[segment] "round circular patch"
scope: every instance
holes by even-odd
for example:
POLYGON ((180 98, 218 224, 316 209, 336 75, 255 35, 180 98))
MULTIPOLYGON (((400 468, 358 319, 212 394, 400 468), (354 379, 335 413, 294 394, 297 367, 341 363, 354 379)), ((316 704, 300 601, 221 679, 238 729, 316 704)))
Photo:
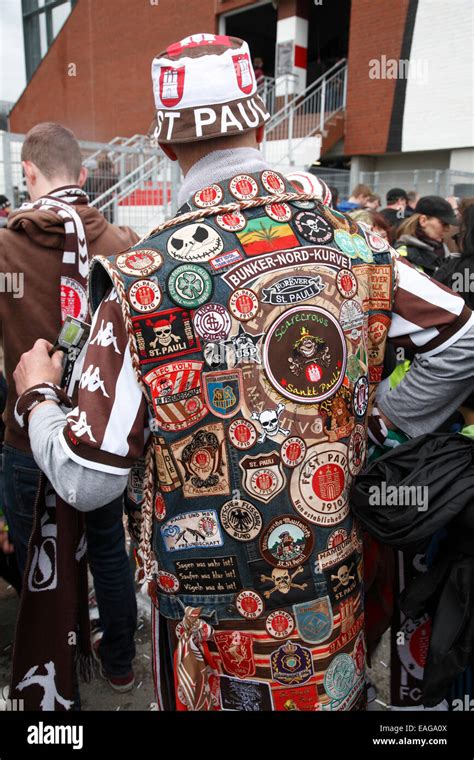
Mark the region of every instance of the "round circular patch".
POLYGON ((357 301, 353 299, 345 300, 341 305, 339 318, 341 326, 345 335, 349 338, 352 343, 357 344, 361 339, 364 316, 361 304, 357 301))
POLYGON ((194 195, 194 203, 197 207, 202 208, 212 207, 219 204, 223 197, 223 190, 218 184, 214 184, 198 191, 194 195))
POLYGON ((251 619, 256 619, 261 615, 264 609, 264 603, 262 597, 254 591, 250 589, 244 589, 236 596, 235 603, 237 610, 244 618, 251 619))
POLYGON ((163 255, 158 251, 150 249, 140 249, 118 255, 115 261, 116 266, 124 273, 133 276, 140 275, 147 276, 159 269, 163 263, 163 255))
POLYGON ((227 231, 236 232, 243 230, 247 223, 245 216, 239 211, 230 211, 216 216, 215 220, 218 226, 227 231))
POLYGON ((292 515, 281 515, 270 521, 260 539, 260 551, 265 560, 270 564, 277 567, 292 568, 305 562, 311 554, 314 544, 314 538, 313 531, 309 525, 300 519, 292 515))
POLYGON ((167 244, 167 250, 170 256, 179 261, 188 262, 205 262, 222 252, 224 246, 223 240, 218 231, 209 225, 202 222, 197 222, 178 228, 169 236, 167 244))
POLYGON ((366 231, 367 240, 369 245, 374 251, 379 252, 383 252, 389 250, 389 245, 387 240, 383 238, 378 234, 373 231, 366 231))
POLYGON ((259 305, 259 301, 257 296, 251 289, 243 288, 235 291, 229 296, 228 305, 229 310, 234 317, 241 321, 248 321, 254 318, 258 311, 259 305))
POLYGON ((160 591, 164 593, 171 594, 175 594, 179 590, 180 584, 178 578, 174 575, 170 573, 163 571, 158 571, 157 576, 157 585, 160 591))
POLYGON ((293 617, 287 612, 283 610, 275 610, 269 614, 266 619, 265 624, 267 632, 275 639, 283 639, 288 637, 293 631, 295 627, 295 623, 293 617))
POLYGON ((197 333, 207 341, 212 341, 217 342, 227 339, 232 325, 231 317, 225 307, 217 303, 208 303, 198 308, 194 315, 194 326, 197 333))
POLYGON ((330 526, 340 523, 348 513, 348 498, 347 489, 348 473, 347 448, 344 444, 336 443, 327 443, 323 447, 315 446, 310 448, 303 463, 292 474, 290 485, 290 497, 296 511, 309 522, 323 526, 330 526))
POLYGON ((257 430, 253 423, 243 418, 238 418, 232 421, 228 429, 228 434, 231 444, 237 449, 243 451, 250 449, 256 443, 257 437, 257 430))
POLYGON ((328 311, 318 307, 300 305, 287 310, 271 325, 267 332, 263 346, 263 356, 265 372, 271 384, 281 395, 298 403, 316 403, 333 395, 343 382, 346 362, 346 342, 339 323, 328 311))
POLYGON ((344 298, 351 299, 357 294, 358 287, 357 280, 353 273, 347 269, 342 269, 338 271, 336 278, 336 284, 339 291, 344 298))
POLYGON ((356 424, 351 434, 348 453, 349 459, 348 464, 351 475, 356 476, 362 468, 365 460, 366 448, 366 434, 365 427, 360 424, 356 424))
POLYGON ((285 192, 285 183, 282 176, 273 171, 269 170, 264 170, 261 174, 261 181, 263 186, 269 193, 274 194, 281 193, 285 192))
POLYGON ((291 205, 299 209, 306 210, 311 210, 315 208, 316 204, 314 201, 308 200, 304 200, 300 201, 291 201, 291 205))
POLYGON ((245 500, 232 500, 227 502, 221 507, 220 514, 220 518, 223 528, 230 536, 239 541, 250 541, 255 539, 261 531, 262 525, 262 517, 258 509, 249 502, 245 500))
POLYGON ((329 696, 338 701, 343 699, 349 693, 354 681, 356 666, 352 658, 346 654, 338 654, 331 662, 324 676, 324 686, 326 691, 329 696))
POLYGON ((128 290, 128 299, 134 310, 143 313, 149 313, 155 311, 160 305, 162 301, 162 292, 159 286, 153 281, 149 279, 142 279, 134 282, 128 290))
POLYGON ((352 257, 356 256, 356 249, 352 239, 352 235, 348 232, 344 230, 337 229, 334 233, 334 239, 338 247, 345 253, 352 257))
POLYGON ((365 240, 362 236, 358 234, 354 234, 352 237, 352 241, 356 251, 357 256, 367 263, 373 262, 373 258, 372 253, 367 244, 365 240))
POLYGON ((333 240, 334 233, 333 228, 324 217, 311 211, 301 211, 295 216, 294 223, 300 235, 310 242, 317 244, 325 244, 333 240))
POLYGON ((229 183, 229 188, 230 192, 236 199, 245 201, 253 198, 257 196, 259 188, 255 179, 249 175, 241 174, 232 178, 229 183))
POLYGON ((268 217, 272 219, 277 222, 285 222, 289 221, 292 217, 292 212, 290 206, 286 203, 273 203, 265 206, 265 211, 268 217))
POLYGON ((355 384, 353 395, 353 405, 356 416, 363 417, 367 410, 369 398, 369 383, 366 376, 361 376, 355 384))
POLYGON ((161 492, 159 490, 154 497, 154 513, 157 520, 161 521, 165 518, 166 514, 166 506, 164 498, 161 492))
POLYGON ((211 298, 213 290, 213 279, 207 270, 200 266, 195 264, 190 263, 181 265, 170 272, 167 281, 167 288, 170 298, 178 305, 187 308, 196 308, 205 303, 211 298))
POLYGON ((86 291, 80 282, 69 277, 61 277, 60 293, 61 315, 63 321, 67 315, 82 320, 86 319, 88 312, 88 301, 86 291))
POLYGON ((286 438, 281 447, 280 453, 283 464, 288 467, 293 468, 301 464, 306 454, 306 444, 303 439, 297 436, 291 436, 286 438))

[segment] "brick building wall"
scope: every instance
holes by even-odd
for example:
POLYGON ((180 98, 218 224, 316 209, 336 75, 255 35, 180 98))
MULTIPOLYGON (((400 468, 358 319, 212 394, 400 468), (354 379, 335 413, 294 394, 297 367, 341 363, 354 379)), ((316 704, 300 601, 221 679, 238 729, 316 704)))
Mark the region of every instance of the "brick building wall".
POLYGON ((368 155, 384 153, 387 149, 394 97, 397 79, 369 79, 369 62, 373 59, 380 59, 384 55, 388 58, 399 59, 401 52, 409 0, 399 0, 395 3, 374 3, 374 0, 352 0, 348 60, 348 79, 346 125, 345 151, 346 155, 368 155))

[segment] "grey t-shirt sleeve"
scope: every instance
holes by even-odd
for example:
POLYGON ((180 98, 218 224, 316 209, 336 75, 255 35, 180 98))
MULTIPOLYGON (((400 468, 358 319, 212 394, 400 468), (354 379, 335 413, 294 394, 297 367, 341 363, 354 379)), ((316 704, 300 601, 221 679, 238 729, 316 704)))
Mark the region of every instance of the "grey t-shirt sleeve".
POLYGON ((31 415, 29 425, 30 442, 34 458, 39 468, 43 471, 58 495, 77 509, 86 512, 102 507, 120 496, 127 486, 128 475, 111 474, 88 468, 72 460, 65 451, 59 440, 66 423, 66 415, 57 404, 45 404, 31 415))
POLYGON ((474 327, 471 327, 456 341, 439 353, 427 356, 420 354, 416 355, 407 374, 396 388, 385 394, 378 402, 379 409, 396 425, 409 436, 413 437, 434 431, 438 427, 461 405, 463 400, 474 391, 474 327))

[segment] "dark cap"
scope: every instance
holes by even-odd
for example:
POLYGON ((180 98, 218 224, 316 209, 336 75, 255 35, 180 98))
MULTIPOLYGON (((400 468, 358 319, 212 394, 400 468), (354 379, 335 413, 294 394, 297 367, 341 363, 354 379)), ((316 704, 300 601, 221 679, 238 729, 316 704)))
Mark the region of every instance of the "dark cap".
POLYGON ((408 197, 406 191, 400 188, 392 188, 387 192, 386 199, 387 203, 393 202, 399 199, 404 199, 408 201, 408 197))
POLYGON ((424 196, 418 200, 418 202, 415 208, 415 213, 438 218, 440 220, 445 223, 456 226, 459 226, 459 222, 450 204, 444 199, 438 196, 424 196))
POLYGON ((0 210, 2 210, 9 207, 11 205, 9 200, 8 199, 5 195, 0 195, 0 210))

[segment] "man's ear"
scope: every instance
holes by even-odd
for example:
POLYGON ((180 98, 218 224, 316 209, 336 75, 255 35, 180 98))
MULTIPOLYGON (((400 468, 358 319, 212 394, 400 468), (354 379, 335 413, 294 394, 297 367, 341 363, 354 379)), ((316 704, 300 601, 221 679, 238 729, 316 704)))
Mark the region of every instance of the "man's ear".
POLYGON ((265 126, 262 123, 256 130, 256 138, 257 144, 261 144, 263 142, 265 126))
POLYGON ((78 184, 81 189, 84 185, 88 177, 89 172, 87 167, 81 165, 81 169, 79 174, 78 183, 78 184))
POLYGON ((177 161, 177 155, 169 144, 159 143, 159 145, 161 149, 168 158, 172 161, 177 161))
POLYGON ((33 186, 37 181, 38 175, 37 166, 30 161, 22 161, 22 167, 26 178, 33 186))

